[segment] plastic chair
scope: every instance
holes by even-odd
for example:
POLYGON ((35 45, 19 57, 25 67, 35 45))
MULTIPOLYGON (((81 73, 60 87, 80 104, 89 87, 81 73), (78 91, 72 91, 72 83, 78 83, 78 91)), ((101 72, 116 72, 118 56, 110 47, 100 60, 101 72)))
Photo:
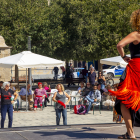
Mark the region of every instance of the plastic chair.
MULTIPOLYGON (((70 97, 71 93, 71 90, 68 89, 64 91, 67 93, 70 97)), ((70 101, 69 103, 69 110, 70 108, 70 101)), ((68 100, 67 97, 66 100, 68 100)))
MULTIPOLYGON (((76 101, 79 101, 79 97, 76 97, 76 95, 78 95, 78 91, 72 91, 71 96, 75 96, 75 97, 71 97, 71 107, 72 105, 72 101, 75 101, 75 105, 76 105, 76 101)), ((69 109, 72 110, 72 107, 69 109)))
POLYGON ((69 95, 71 95, 71 90, 67 89, 67 90, 64 91, 69 95))
MULTIPOLYGON (((51 93, 52 93, 54 93, 58 91, 57 89, 51 89, 51 93)), ((52 104, 52 98, 51 99, 51 106, 52 104)), ((54 101, 54 105, 55 107, 55 103, 54 101)), ((53 98, 53 94, 52 95, 53 98)))
POLYGON ((92 106, 93 104, 93 116, 94 114, 95 106, 99 106, 99 111, 101 115, 101 101, 98 103, 94 104, 93 102, 92 106))
MULTIPOLYGON (((72 91, 71 95, 74 96, 76 96, 78 93, 78 91, 72 91)), ((75 99, 77 98, 73 97, 72 96, 71 101, 77 101, 75 99)))
MULTIPOLYGON (((27 101, 22 100, 20 95, 19 102, 19 106, 22 110, 22 103, 27 101)), ((27 104, 29 108, 28 100, 27 103, 27 104)))

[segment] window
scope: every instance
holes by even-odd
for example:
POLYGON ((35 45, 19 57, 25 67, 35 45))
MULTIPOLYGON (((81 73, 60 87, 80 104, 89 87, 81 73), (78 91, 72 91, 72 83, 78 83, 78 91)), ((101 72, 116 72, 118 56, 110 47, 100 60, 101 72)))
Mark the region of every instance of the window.
POLYGON ((108 69, 112 69, 116 67, 117 66, 112 66, 108 69))
POLYGON ((118 65, 118 69, 123 69, 123 67, 119 66, 118 65))

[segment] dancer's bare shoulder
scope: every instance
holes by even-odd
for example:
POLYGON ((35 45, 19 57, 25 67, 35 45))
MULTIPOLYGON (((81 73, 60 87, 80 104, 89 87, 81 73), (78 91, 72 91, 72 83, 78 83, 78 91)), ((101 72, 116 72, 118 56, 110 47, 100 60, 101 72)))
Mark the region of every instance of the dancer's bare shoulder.
POLYGON ((132 35, 135 36, 136 40, 134 41, 133 42, 134 45, 136 45, 140 43, 140 33, 136 31, 132 32, 132 35))

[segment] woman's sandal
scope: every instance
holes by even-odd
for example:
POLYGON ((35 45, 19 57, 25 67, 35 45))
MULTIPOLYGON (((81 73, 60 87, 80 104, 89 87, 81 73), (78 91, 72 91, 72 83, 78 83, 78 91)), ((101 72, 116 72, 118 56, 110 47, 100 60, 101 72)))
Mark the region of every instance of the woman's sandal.
POLYGON ((117 137, 119 138, 117 139, 136 139, 136 137, 133 138, 128 135, 128 133, 125 134, 117 137))

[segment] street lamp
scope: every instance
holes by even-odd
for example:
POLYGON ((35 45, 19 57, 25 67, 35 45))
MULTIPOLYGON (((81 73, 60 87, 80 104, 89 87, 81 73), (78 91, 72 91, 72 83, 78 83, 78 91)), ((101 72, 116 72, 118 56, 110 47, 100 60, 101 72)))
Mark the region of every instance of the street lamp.
POLYGON ((0 37, 0 50, 11 49, 12 47, 6 45, 5 42, 4 38, 1 36, 0 37))

